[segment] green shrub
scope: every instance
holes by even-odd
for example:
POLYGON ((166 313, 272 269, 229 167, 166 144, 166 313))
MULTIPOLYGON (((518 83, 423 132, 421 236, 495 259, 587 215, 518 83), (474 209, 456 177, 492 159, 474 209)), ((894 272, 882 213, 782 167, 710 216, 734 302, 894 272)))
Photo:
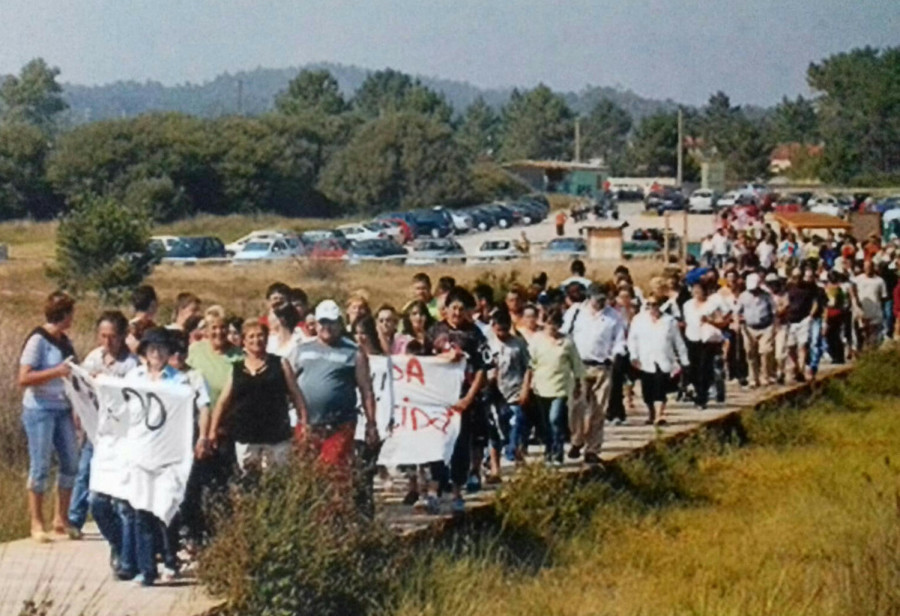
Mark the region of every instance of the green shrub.
POLYGON ((220 513, 215 540, 200 558, 199 576, 212 592, 225 596, 228 613, 247 615, 287 615, 308 614, 326 615, 367 614, 390 600, 404 559, 396 535, 382 524, 365 519, 357 511, 353 492, 309 460, 299 459, 288 467, 264 474, 254 486, 233 489, 227 507, 228 513, 220 513))
POLYGON ((81 201, 61 221, 57 232, 56 249, 56 262, 48 272, 62 287, 77 292, 96 291, 105 297, 114 297, 137 286, 151 270, 154 257, 149 250, 148 245, 152 221, 148 211, 142 208, 125 207, 106 197, 92 197, 81 201))
POLYGON ((854 393, 878 396, 900 396, 900 348, 893 347, 888 349, 863 354, 847 380, 847 384, 854 393))

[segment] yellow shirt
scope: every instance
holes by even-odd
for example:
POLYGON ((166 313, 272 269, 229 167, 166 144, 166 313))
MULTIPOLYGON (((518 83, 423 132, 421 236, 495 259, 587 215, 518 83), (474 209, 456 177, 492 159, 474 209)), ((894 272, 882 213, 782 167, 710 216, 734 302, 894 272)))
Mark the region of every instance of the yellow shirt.
POLYGON ((564 397, 568 395, 574 383, 574 379, 580 379, 584 377, 584 367, 573 341, 568 338, 554 339, 543 333, 533 336, 529 346, 529 352, 531 359, 530 366, 533 372, 533 389, 538 396, 550 398, 564 397))

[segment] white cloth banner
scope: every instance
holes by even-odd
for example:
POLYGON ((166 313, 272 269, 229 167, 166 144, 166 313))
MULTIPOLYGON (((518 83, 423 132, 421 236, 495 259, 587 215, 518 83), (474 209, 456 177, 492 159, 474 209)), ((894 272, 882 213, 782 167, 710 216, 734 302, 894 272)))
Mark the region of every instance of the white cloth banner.
POLYGON ((126 378, 122 379, 101 375, 94 378, 76 365, 66 385, 73 406, 94 446, 89 489, 127 501, 135 509, 149 511, 168 524, 174 516, 183 498, 193 461, 193 391, 188 385, 169 381, 151 382, 126 378))
MULTIPOLYGON (((387 398, 393 401, 392 413, 393 419, 392 427, 383 443, 377 463, 387 466, 411 464, 423 464, 440 460, 449 463, 459 431, 460 416, 449 408, 459 400, 464 376, 465 362, 450 363, 446 359, 397 355, 389 357, 370 357, 371 365, 380 364, 378 368, 372 368, 373 374, 390 372, 391 378, 385 380, 387 394, 382 390, 382 399, 387 398)), ((376 397, 378 397, 380 383, 375 382, 376 397)))

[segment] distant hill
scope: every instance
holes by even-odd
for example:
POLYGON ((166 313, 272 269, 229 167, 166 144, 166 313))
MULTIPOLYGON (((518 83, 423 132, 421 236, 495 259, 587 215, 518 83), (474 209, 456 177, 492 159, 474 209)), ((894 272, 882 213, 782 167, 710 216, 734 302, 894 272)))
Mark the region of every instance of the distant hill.
MULTIPOLYGON (((65 97, 70 106, 67 116, 67 123, 77 124, 104 119, 129 117, 152 111, 176 111, 203 117, 214 117, 233 114, 257 115, 273 109, 275 96, 303 69, 327 69, 334 75, 348 99, 372 70, 359 67, 328 63, 316 63, 299 67, 279 69, 262 68, 234 73, 225 73, 202 84, 188 83, 170 86, 155 82, 120 81, 98 86, 63 84, 65 97)), ((609 87, 592 86, 577 93, 564 93, 567 102, 575 111, 587 113, 601 98, 609 98, 630 112, 636 121, 655 112, 675 109, 677 104, 670 100, 662 101, 642 97, 633 92, 609 87)), ((459 114, 480 95, 491 105, 498 108, 508 100, 513 88, 483 89, 466 82, 419 76, 424 85, 443 94, 459 114)))

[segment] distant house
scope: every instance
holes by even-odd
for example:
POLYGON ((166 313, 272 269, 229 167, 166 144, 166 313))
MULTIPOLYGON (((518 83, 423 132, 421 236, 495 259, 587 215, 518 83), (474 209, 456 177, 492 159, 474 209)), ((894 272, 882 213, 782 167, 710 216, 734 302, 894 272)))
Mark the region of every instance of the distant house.
POLYGON ((595 196, 600 192, 608 176, 608 170, 605 165, 598 162, 585 163, 549 160, 520 160, 507 163, 503 165, 507 171, 519 177, 530 185, 535 191, 554 192, 574 195, 595 196))
POLYGON ((802 160, 821 157, 824 151, 824 147, 820 145, 812 145, 794 142, 778 145, 772 152, 770 158, 770 172, 776 175, 782 174, 802 160))

